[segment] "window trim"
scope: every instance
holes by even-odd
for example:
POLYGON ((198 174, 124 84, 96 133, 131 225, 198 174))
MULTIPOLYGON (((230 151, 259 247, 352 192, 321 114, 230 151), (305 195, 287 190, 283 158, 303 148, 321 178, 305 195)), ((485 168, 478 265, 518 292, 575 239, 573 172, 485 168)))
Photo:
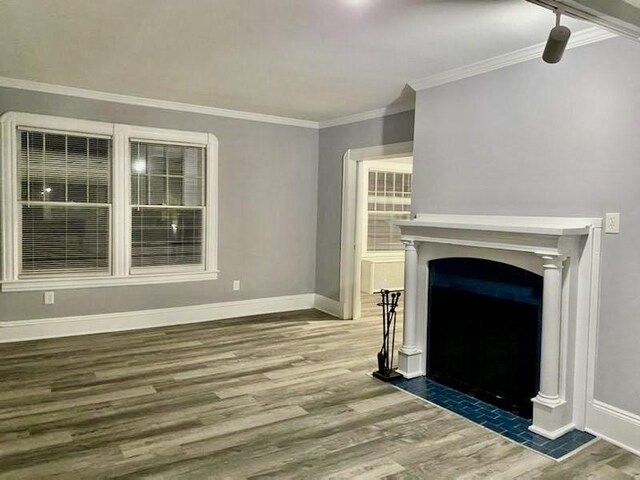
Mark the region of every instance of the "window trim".
POLYGON ((0 200, 0 213, 2 217, 0 241, 2 245, 0 278, 2 292, 47 290, 186 282, 217 279, 219 271, 217 266, 218 238, 218 141, 215 134, 174 130, 16 112, 8 112, 0 116, 1 151, 0 178, 2 193, 0 200), (109 136, 112 141, 112 181, 110 274, 40 276, 19 279, 20 252, 19 203, 17 182, 18 176, 17 153, 18 127, 66 133, 109 136), (149 142, 199 146, 205 148, 205 173, 204 258, 203 265, 193 269, 182 266, 155 268, 146 272, 131 267, 130 143, 135 140, 149 142))

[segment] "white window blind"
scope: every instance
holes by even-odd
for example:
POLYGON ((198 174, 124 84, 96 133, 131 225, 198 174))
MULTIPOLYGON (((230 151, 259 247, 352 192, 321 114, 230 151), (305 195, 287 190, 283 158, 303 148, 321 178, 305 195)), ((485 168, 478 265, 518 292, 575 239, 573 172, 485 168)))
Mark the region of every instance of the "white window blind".
POLYGON ((396 221, 410 219, 411 191, 412 174, 387 171, 378 171, 370 170, 369 175, 367 229, 367 252, 404 250, 400 238, 400 229, 392 223, 396 221))
POLYGON ((18 145, 18 178, 21 239, 20 246, 20 276, 25 277, 37 275, 67 273, 108 274, 110 270, 111 194, 111 138, 104 138, 20 129, 18 145))
POLYGON ((203 266, 205 202, 205 168, 204 164, 205 148, 199 147, 131 141, 131 166, 132 244, 131 265, 133 269, 148 267, 203 266))

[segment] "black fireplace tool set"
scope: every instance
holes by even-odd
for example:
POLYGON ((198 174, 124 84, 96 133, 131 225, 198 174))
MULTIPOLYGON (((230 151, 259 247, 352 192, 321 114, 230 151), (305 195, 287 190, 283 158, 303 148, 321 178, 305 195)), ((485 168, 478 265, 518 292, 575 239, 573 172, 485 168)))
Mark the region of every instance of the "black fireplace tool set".
POLYGON ((378 370, 372 373, 374 377, 384 381, 388 381, 402 376, 393 369, 393 358, 396 328, 396 310, 401 294, 399 291, 383 290, 379 292, 381 295, 381 302, 377 304, 382 310, 383 340, 381 350, 377 353, 378 370))

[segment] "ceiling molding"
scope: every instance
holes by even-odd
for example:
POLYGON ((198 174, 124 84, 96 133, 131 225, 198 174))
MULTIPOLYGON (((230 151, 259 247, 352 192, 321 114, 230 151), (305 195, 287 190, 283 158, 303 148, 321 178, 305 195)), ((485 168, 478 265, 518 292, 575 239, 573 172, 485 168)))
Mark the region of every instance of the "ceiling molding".
MULTIPOLYGON (((386 107, 319 122, 265 114, 241 111, 128 95, 112 93, 0 76, 0 87, 10 88, 131 105, 229 118, 307 128, 320 129, 349 124, 383 117, 412 110, 415 108, 409 105, 386 107)), ((539 58, 544 49, 545 42, 529 47, 429 76, 409 83, 410 87, 417 91, 442 85, 534 59, 539 58)), ((574 33, 567 48, 574 48, 615 37, 615 34, 593 27, 574 33)))
POLYGON ((336 118, 319 122, 319 128, 321 129, 336 126, 354 123, 358 122, 387 116, 408 111, 414 110, 414 105, 403 105, 405 106, 387 107, 336 118))
MULTIPOLYGON (((538 44, 464 66, 452 69, 408 83, 416 91, 420 91, 478 75, 534 59, 539 58, 544 50, 545 42, 538 44)), ((584 29, 573 34, 567 48, 574 48, 615 37, 616 35, 610 32, 595 27, 584 29)))
POLYGON ((171 101, 104 92, 80 88, 5 77, 0 77, 0 87, 4 87, 74 97, 124 104, 164 109, 169 110, 244 120, 316 129, 320 128, 318 122, 264 114, 240 111, 198 105, 171 101))

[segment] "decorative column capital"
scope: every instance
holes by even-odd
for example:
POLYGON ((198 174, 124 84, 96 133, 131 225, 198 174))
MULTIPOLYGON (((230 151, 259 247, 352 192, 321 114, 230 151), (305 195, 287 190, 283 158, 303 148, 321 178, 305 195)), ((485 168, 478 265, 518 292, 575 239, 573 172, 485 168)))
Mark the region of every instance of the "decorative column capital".
POLYGON ((566 255, 562 255, 542 254, 541 256, 543 263, 542 267, 546 270, 560 270, 563 268, 563 264, 567 257, 566 255))
POLYGON ((415 249, 415 241, 410 239, 401 239, 401 240, 405 247, 405 250, 410 249, 415 249))

